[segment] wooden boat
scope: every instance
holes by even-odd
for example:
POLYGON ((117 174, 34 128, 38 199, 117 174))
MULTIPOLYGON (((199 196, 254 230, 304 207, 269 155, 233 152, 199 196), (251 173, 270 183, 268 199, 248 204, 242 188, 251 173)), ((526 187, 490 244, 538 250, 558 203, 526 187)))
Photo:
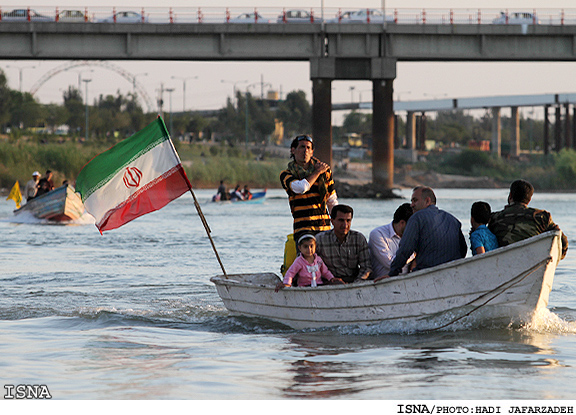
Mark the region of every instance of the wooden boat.
POLYGON ((66 184, 38 197, 34 198, 18 209, 14 211, 15 216, 25 212, 29 212, 37 218, 56 222, 71 221, 79 218, 84 212, 84 206, 81 199, 71 185, 66 184))
POLYGON ((417 323, 418 327, 442 328, 466 317, 481 318, 481 322, 503 324, 521 324, 530 322, 540 309, 546 308, 561 250, 560 231, 551 231, 481 255, 454 261, 431 268, 374 282, 368 281, 345 285, 328 285, 315 288, 307 287, 285 288, 276 293, 274 289, 280 277, 272 273, 246 274, 211 277, 225 306, 232 314, 264 318, 298 329, 346 325, 395 324, 417 323))

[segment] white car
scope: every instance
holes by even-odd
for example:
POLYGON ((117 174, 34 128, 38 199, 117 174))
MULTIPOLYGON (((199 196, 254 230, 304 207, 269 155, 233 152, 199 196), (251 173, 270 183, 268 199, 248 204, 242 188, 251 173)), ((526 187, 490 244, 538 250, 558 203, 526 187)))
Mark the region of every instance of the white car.
POLYGON ((82 11, 78 10, 62 10, 58 15, 58 21, 61 22, 81 22, 90 21, 90 19, 86 17, 82 11))
POLYGON ((541 24, 538 18, 535 14, 528 12, 513 12, 507 16, 505 12, 501 12, 499 17, 493 20, 491 24, 529 24, 527 25, 536 24, 541 24))
POLYGON ((251 12, 253 13, 244 13, 234 18, 231 18, 226 22, 231 23, 250 24, 257 23, 257 24, 264 23, 269 23, 269 20, 264 18, 258 13, 251 12))
POLYGON ((45 16, 38 13, 34 10, 30 9, 14 9, 13 11, 2 13, 2 21, 54 21, 52 17, 45 16))
MULTIPOLYGON (((362 9, 352 12, 346 12, 339 17, 341 18, 332 19, 331 23, 332 22, 339 23, 377 23, 382 24, 384 21, 384 15, 382 11, 378 9, 362 9)), ((386 16, 386 22, 394 23, 394 18, 391 16, 386 16)))
POLYGON ((312 17, 311 13, 305 10, 297 9, 288 10, 284 13, 278 16, 277 23, 311 23, 316 22, 320 23, 322 18, 316 18, 316 16, 312 17))
POLYGON ((132 11, 120 11, 104 19, 97 20, 100 23, 148 23, 148 17, 144 17, 139 13, 132 11))

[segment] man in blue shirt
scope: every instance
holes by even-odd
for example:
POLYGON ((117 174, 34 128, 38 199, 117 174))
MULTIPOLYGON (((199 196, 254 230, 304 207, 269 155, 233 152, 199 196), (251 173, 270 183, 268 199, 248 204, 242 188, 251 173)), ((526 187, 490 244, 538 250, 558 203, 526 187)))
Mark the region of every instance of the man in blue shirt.
POLYGON ((436 198, 432 189, 424 186, 419 186, 413 189, 411 203, 414 213, 408 221, 405 229, 395 258, 391 265, 389 276, 397 276, 412 253, 416 253, 416 270, 432 267, 440 264, 465 257, 468 249, 464 235, 462 234, 460 221, 451 214, 436 207, 436 198))

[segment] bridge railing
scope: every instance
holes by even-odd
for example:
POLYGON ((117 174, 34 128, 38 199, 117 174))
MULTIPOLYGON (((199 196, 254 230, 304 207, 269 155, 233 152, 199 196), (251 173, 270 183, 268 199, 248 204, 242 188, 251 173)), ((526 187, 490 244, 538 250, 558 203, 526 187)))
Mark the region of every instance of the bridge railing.
MULTIPOLYGON (((293 19, 290 12, 296 8, 263 7, 259 8, 233 7, 105 7, 98 6, 78 7, 48 7, 44 6, 23 8, 0 5, 0 23, 13 21, 30 22, 50 21, 59 23, 74 22, 96 23, 100 22, 165 24, 256 23, 291 24, 297 22, 303 24, 321 24, 323 15, 325 23, 346 24, 351 21, 348 17, 351 12, 362 11, 363 19, 352 19, 355 24, 382 24, 381 9, 351 8, 347 9, 328 7, 322 10, 318 7, 302 8, 301 18, 293 19), (244 18, 238 18, 245 14, 249 14, 244 18)), ((521 9, 449 9, 429 8, 425 9, 405 8, 386 9, 386 22, 390 24, 438 24, 443 25, 462 24, 466 25, 483 24, 507 24, 576 25, 576 9, 525 8, 521 9)))

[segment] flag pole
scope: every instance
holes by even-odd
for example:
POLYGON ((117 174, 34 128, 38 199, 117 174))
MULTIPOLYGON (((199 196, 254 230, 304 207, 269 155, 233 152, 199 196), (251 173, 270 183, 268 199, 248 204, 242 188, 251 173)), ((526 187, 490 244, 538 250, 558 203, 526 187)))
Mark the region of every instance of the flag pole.
POLYGON ((211 231, 207 222, 204 216, 197 199, 191 187, 190 188, 190 192, 194 200, 194 204, 199 216, 206 231, 214 252, 224 274, 225 278, 228 278, 222 262, 219 255, 217 251, 213 240, 211 236, 211 231))

